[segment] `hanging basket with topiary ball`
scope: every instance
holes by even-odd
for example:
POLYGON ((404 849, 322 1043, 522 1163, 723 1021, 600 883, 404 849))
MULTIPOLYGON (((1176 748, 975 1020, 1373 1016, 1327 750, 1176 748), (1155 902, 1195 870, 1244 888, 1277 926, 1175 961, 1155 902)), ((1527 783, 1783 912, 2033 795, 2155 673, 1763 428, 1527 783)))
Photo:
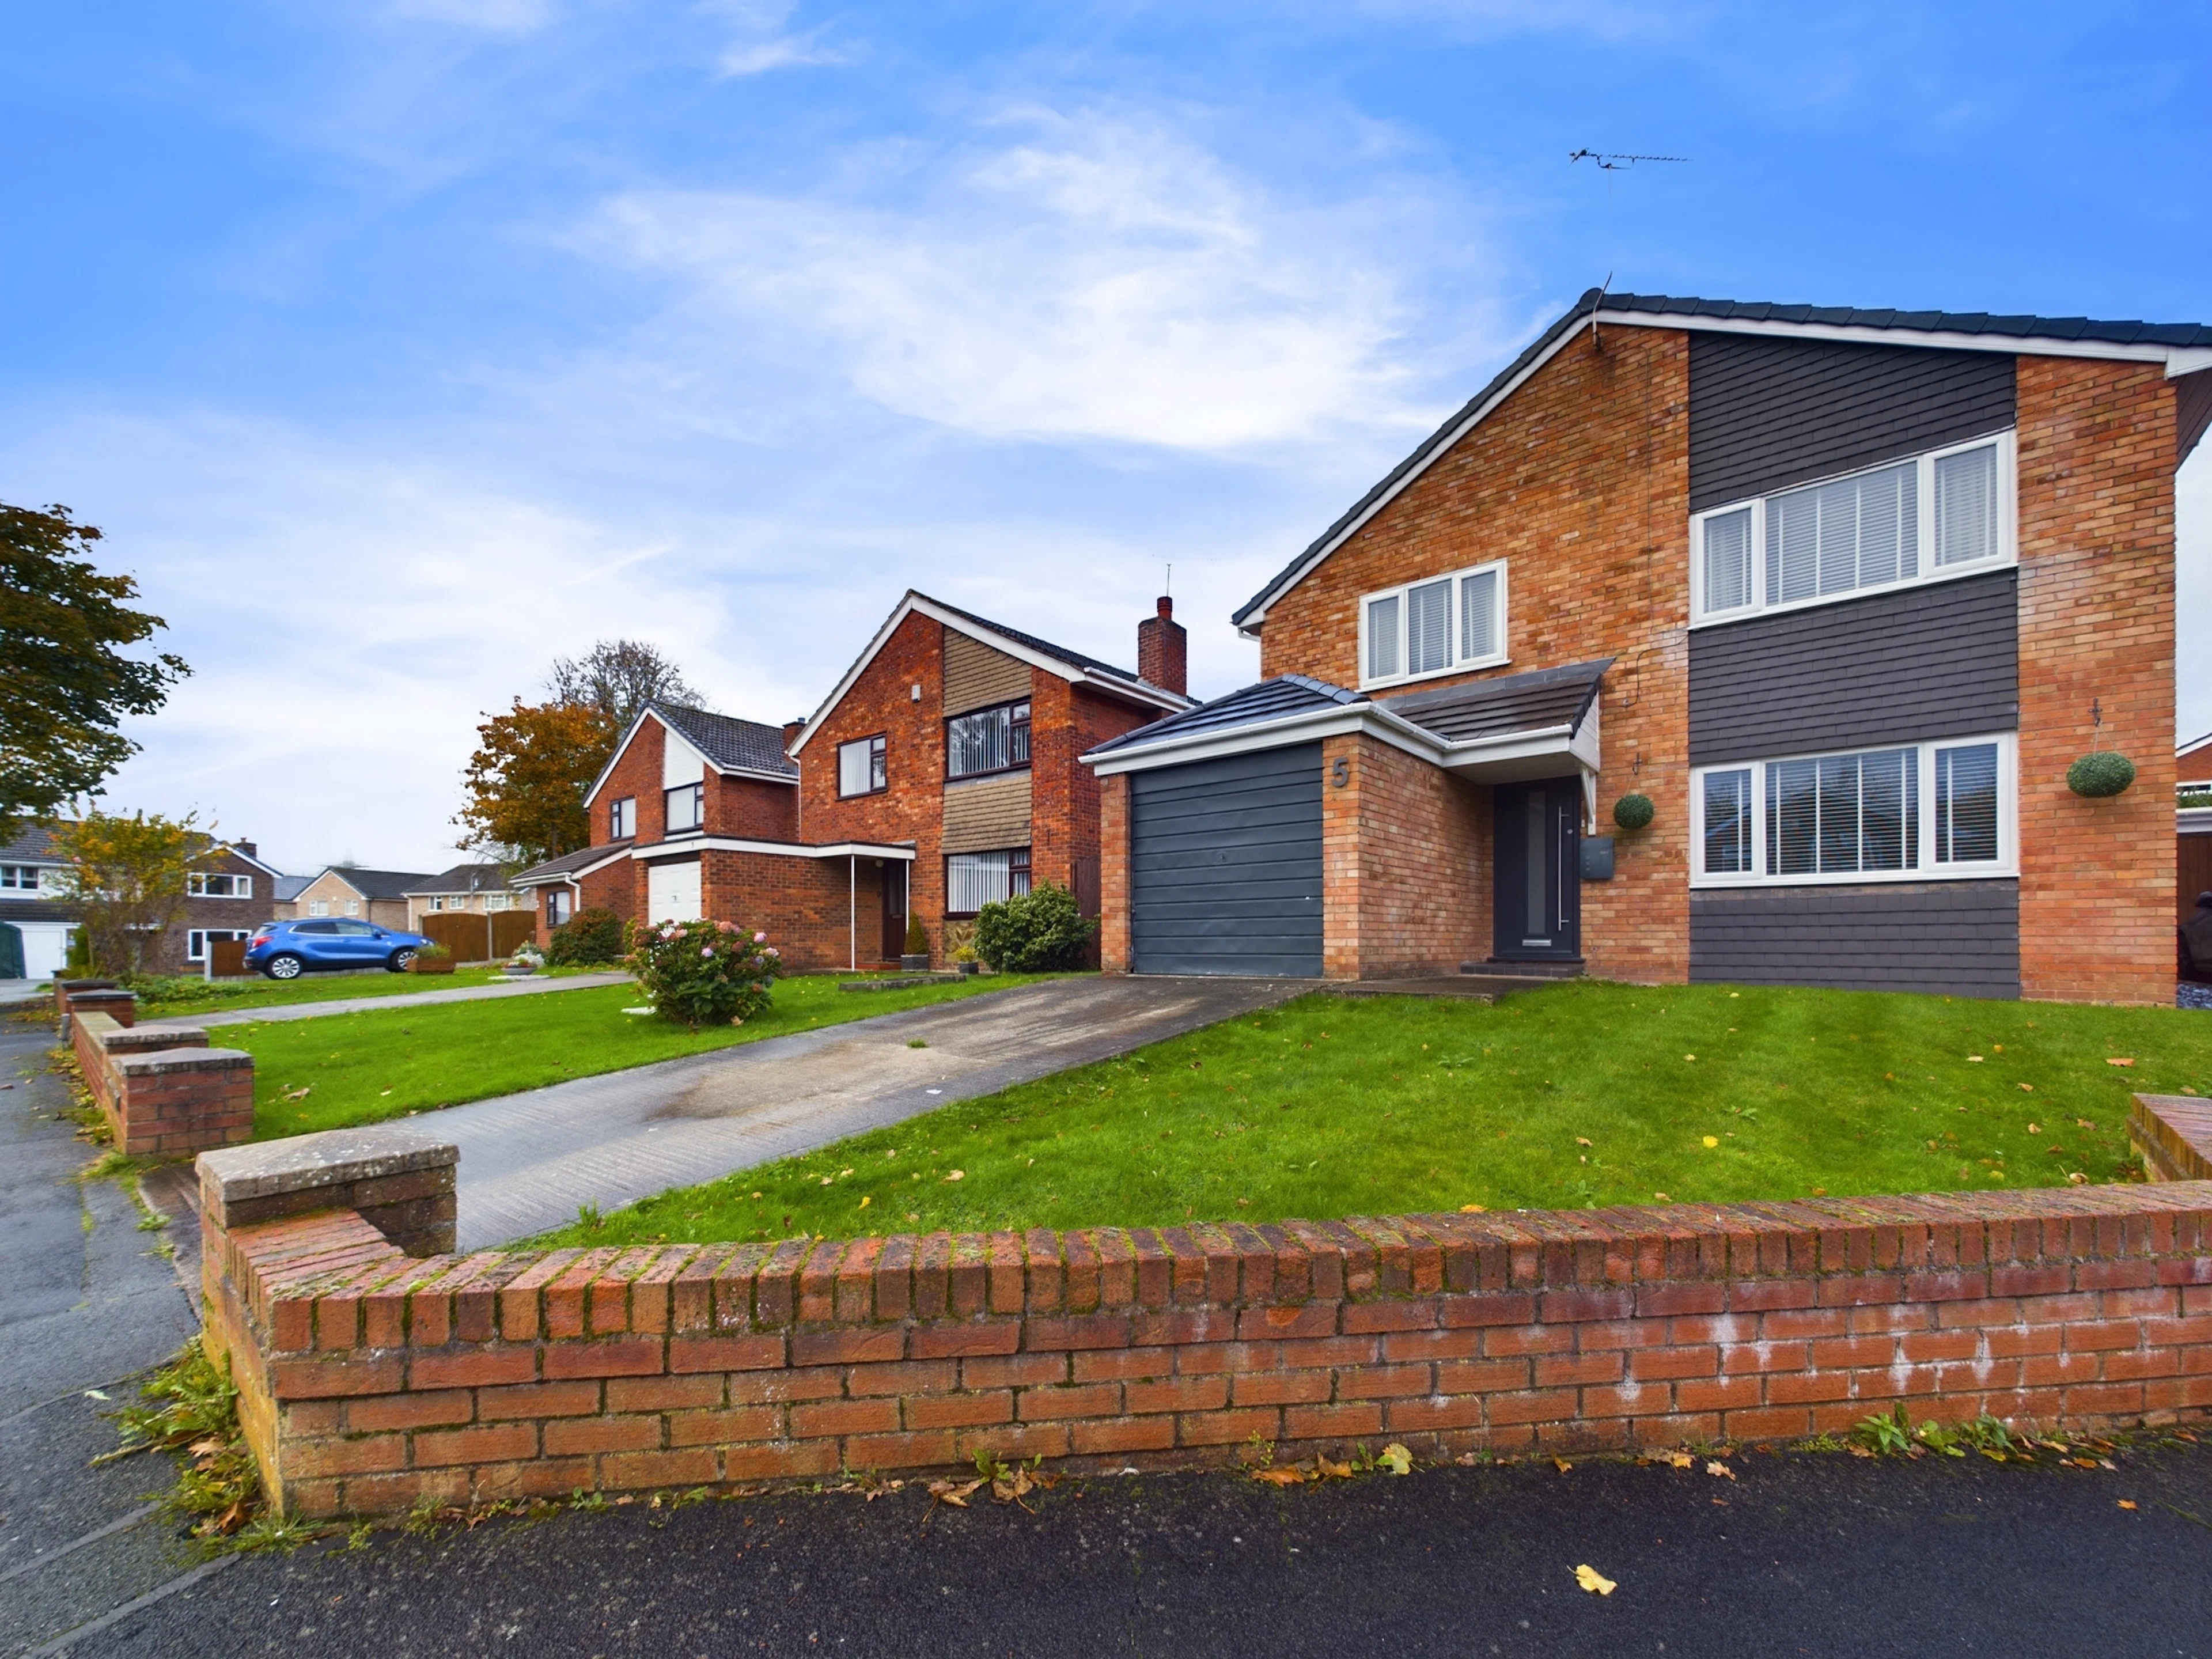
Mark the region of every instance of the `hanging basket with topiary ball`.
POLYGON ((1613 810, 1613 820, 1619 827, 1632 831, 1643 830, 1652 823, 1656 815, 1655 804, 1649 797, 1639 793, 1632 793, 1617 799, 1613 810))
POLYGON ((2091 799, 2114 797, 2125 791, 2136 779, 2136 767, 2124 756, 2113 751, 2096 751, 2083 756, 2071 764, 2065 777, 2069 788, 2076 794, 2091 799))

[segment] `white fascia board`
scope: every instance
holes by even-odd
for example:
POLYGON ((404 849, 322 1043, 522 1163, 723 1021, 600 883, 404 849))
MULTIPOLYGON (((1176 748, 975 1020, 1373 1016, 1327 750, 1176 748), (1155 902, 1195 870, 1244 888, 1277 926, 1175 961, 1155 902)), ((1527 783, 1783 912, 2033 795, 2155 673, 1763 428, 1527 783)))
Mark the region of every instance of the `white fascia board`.
POLYGON ((829 714, 841 702, 908 614, 921 614, 1007 655, 1075 684, 1086 685, 1132 702, 1176 713, 1196 706, 1197 700, 1140 682, 1094 673, 1078 665, 1051 656, 947 609, 910 589, 791 745, 789 752, 796 758, 829 714))
POLYGON ((641 711, 635 719, 631 726, 617 744, 610 759, 586 793, 585 803, 587 810, 596 799, 599 792, 629 747, 648 719, 655 719, 652 710, 648 708, 641 711))
POLYGON ((1680 313, 1600 310, 1595 316, 1600 325, 1620 325, 1759 335, 1794 339, 2021 355, 2160 362, 2170 378, 2212 365, 2212 350, 2149 343, 2126 343, 2053 337, 1796 322, 1778 319, 1704 317, 1680 313))
POLYGON ((634 852, 641 861, 690 861, 702 851, 715 850, 806 859, 860 856, 912 861, 917 855, 914 847, 851 842, 825 844, 797 843, 724 836, 701 836, 656 843, 634 852))
POLYGON ((1249 752, 1255 752, 1360 731, 1433 763, 1442 763, 1446 746, 1432 734, 1371 703, 1324 707, 1247 726, 1170 738, 1134 749, 1078 757, 1102 777, 1249 752))
POLYGON ((1348 525, 1315 551, 1294 570, 1278 581, 1264 598, 1260 609, 1237 629, 1241 637, 1257 640, 1273 601, 1293 588, 1455 447, 1463 437, 1528 381, 1584 331, 1578 326, 1568 329, 1522 372, 1464 417, 1434 448, 1348 525))

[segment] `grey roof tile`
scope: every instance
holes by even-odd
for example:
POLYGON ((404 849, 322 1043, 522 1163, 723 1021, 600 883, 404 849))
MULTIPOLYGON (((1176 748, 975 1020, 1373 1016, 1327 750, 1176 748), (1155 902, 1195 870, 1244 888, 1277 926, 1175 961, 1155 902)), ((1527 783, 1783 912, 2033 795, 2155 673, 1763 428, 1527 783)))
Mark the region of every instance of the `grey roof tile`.
POLYGON ((1100 754, 1210 732, 1254 725, 1316 708, 1367 701, 1358 693, 1305 676, 1290 675, 1271 678, 1156 721, 1095 746, 1089 753, 1100 754))
POLYGON ((625 851, 633 844, 631 837, 581 848, 532 866, 518 873, 513 879, 515 884, 524 884, 543 878, 563 875, 586 867, 625 851))
POLYGON ((797 781, 799 766, 786 755, 782 727, 655 701, 651 706, 654 714, 696 747, 715 767, 772 774, 797 781))
POLYGON ((1452 743, 1561 726, 1578 727, 1613 659, 1609 658, 1380 699, 1377 705, 1452 743))
POLYGON ((398 900, 404 897, 408 890, 430 879, 429 873, 369 870, 351 866, 329 866, 321 874, 337 874, 365 898, 374 900, 398 900))
POLYGON ((407 890, 407 896, 450 896, 505 890, 508 884, 501 866, 495 863, 473 862, 459 864, 434 877, 425 878, 407 890))

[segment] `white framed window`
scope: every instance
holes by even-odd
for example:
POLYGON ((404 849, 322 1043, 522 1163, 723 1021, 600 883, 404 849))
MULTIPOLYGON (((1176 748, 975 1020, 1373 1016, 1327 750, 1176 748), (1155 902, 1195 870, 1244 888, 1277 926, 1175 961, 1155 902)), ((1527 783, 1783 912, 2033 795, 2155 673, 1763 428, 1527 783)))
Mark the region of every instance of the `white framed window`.
POLYGON ((1358 615, 1359 683, 1364 689, 1399 684, 1502 664, 1506 660, 1507 562, 1500 560, 1362 596, 1358 615))
POLYGON ((1030 891, 1030 848, 1024 848, 988 852, 950 854, 945 859, 946 889, 945 914, 949 918, 975 915, 984 905, 1030 891))
POLYGON ((187 875, 188 896, 194 897, 251 898, 252 895, 252 878, 246 874, 193 872, 187 875))
POLYGON ((307 906, 307 912, 310 916, 317 917, 326 916, 331 914, 329 900, 310 900, 307 906))
POLYGON ((571 916, 572 891, 565 888, 550 887, 545 891, 544 908, 547 925, 550 927, 557 927, 565 924, 571 916))
POLYGON ((887 788, 887 735, 878 734, 838 745, 838 787, 841 798, 880 792, 887 788))
POLYGON ((672 835, 701 829, 703 824, 703 782, 680 785, 665 792, 665 834, 672 835))
POLYGON ((633 796, 611 801, 609 807, 609 838, 615 840, 631 838, 635 835, 635 800, 633 796))
POLYGON ((2016 559, 2014 435, 2009 431, 1692 515, 1692 624, 1725 621, 2000 568, 2016 559))
POLYGON ((344 914, 349 917, 360 915, 360 902, 356 900, 349 900, 344 902, 344 914))
POLYGON ((195 929, 187 931, 186 940, 187 945, 186 961, 192 963, 204 963, 207 959, 207 945, 211 941, 244 940, 252 937, 251 930, 230 929, 195 929))
POLYGON ((31 865, 0 865, 0 890, 23 891, 57 890, 62 886, 62 871, 31 865))
POLYGON ((953 718, 947 721, 947 776, 956 778, 1012 769, 1030 765, 1030 704, 1026 700, 953 718))
POLYGON ((1692 772, 1692 886, 1828 884, 2010 876, 2017 874, 2016 739, 2011 732, 1701 767, 1692 772))

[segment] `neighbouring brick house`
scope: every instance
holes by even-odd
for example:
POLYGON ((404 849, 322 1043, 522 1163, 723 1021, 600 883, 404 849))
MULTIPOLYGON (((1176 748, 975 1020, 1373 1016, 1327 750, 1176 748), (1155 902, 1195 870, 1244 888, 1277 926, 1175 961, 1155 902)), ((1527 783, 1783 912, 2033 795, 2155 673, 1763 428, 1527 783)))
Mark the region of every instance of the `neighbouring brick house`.
MULTIPOLYGON (((147 972, 170 973, 200 970, 210 940, 244 939, 261 922, 284 912, 275 896, 281 874, 259 860, 254 842, 230 842, 194 861, 182 915, 147 951, 143 965, 147 972)), ((0 967, 16 965, 31 979, 45 978, 60 971, 67 957, 70 938, 82 914, 67 891, 67 866, 47 826, 27 825, 0 852, 0 925, 15 937, 0 937, 0 967)))
POLYGON ((407 903, 407 928, 419 932, 421 921, 428 915, 455 913, 483 914, 527 907, 531 898, 511 885, 499 864, 471 862, 460 864, 407 888, 403 895, 407 903))
POLYGON ((862 863, 855 872, 863 934, 873 921, 883 960, 897 957, 909 911, 921 921, 933 960, 941 963, 981 906, 1046 879, 1072 890, 1088 915, 1098 914, 1098 800, 1097 781, 1078 759, 1085 750, 1166 713, 1186 709, 1186 640, 1164 598, 1139 627, 1139 668, 1134 673, 909 591, 789 746, 799 766, 798 832, 806 839, 898 845, 903 859, 862 863))
POLYGON ((1184 637, 1164 599, 1138 630, 1141 672, 1120 669, 909 592, 811 720, 781 727, 658 704, 640 715, 587 798, 593 844, 522 872, 514 884, 534 894, 541 939, 581 908, 602 908, 633 921, 710 916, 764 929, 795 968, 877 966, 902 955, 909 903, 922 920, 935 959, 944 960, 945 924, 959 928, 984 902, 1026 890, 1033 877, 1069 886, 1097 913, 1097 786, 1077 758, 1084 750, 1160 714, 1186 708, 1184 637))
POLYGON ((349 866, 328 866, 301 890, 292 904, 292 915, 298 918, 357 917, 380 927, 404 930, 410 925, 411 908, 407 892, 433 879, 429 873, 368 870, 349 866))
POLYGON ((1384 977, 1471 970, 1917 989, 1990 996, 2165 1002, 2173 996, 2174 472, 2212 419, 2212 328, 1740 304, 1590 293, 1258 593, 1233 619, 1261 645, 1262 683, 1093 751, 1103 793, 1108 968, 1384 977), (2109 799, 2069 793, 2069 763, 2091 750, 2118 750, 2140 769, 2135 787, 2109 799))

